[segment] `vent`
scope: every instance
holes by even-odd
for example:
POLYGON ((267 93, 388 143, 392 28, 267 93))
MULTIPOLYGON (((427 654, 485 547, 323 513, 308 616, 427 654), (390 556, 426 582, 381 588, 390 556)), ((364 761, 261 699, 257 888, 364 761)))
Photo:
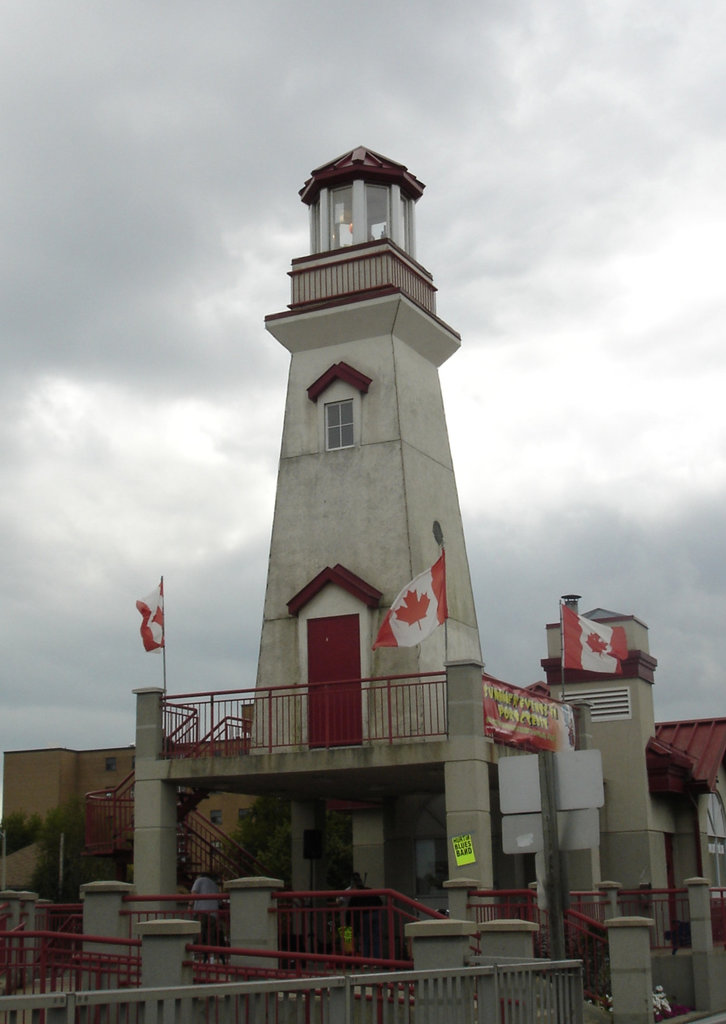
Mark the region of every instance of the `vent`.
MULTIPOLYGON (((592 722, 629 719, 632 717, 630 697, 630 692, 628 686, 615 689, 599 690, 588 690, 577 695, 577 700, 589 704, 592 722)), ((573 700, 575 695, 569 694, 569 700, 573 700)))

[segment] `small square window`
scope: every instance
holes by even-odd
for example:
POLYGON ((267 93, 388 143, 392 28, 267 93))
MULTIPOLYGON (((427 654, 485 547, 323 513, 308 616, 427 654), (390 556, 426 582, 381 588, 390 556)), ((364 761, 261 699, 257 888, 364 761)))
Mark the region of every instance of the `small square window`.
POLYGON ((222 810, 210 810, 210 823, 217 825, 222 825, 222 810))
POLYGON ((351 398, 343 401, 326 404, 325 411, 326 450, 334 450, 354 446, 353 402, 351 398))
POLYGON ((116 771, 117 767, 117 761, 116 757, 107 757, 105 760, 105 771, 116 771))

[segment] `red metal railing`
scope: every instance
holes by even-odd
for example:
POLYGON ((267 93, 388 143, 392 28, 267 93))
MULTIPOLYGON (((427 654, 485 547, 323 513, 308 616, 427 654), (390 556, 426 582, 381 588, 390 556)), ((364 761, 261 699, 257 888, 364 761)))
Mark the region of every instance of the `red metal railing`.
POLYGON ((82 903, 72 904, 53 904, 37 903, 35 909, 35 920, 34 927, 39 930, 78 935, 82 933, 83 927, 83 907, 82 903))
POLYGON ((362 957, 367 961, 404 962, 410 965, 411 960, 404 929, 406 923, 423 919, 442 919, 443 915, 391 889, 365 889, 360 890, 273 892, 277 907, 278 949, 295 953, 313 954, 330 959, 362 957), (357 906, 348 904, 354 894, 363 898, 357 906))
POLYGON ((602 922, 607 918, 613 915, 607 895, 599 890, 593 891, 571 891, 569 902, 569 909, 585 916, 592 920, 602 922))
POLYGON ((624 916, 642 916, 654 919, 654 926, 651 930, 651 949, 676 949, 691 946, 690 923, 690 914, 687 889, 683 888, 677 889, 659 889, 643 888, 635 890, 620 890, 618 894, 618 906, 620 914, 624 916))
POLYGON ((413 967, 410 958, 402 960, 377 959, 331 952, 323 953, 276 951, 191 944, 186 948, 191 958, 187 963, 192 966, 194 983, 213 983, 274 978, 318 977, 357 971, 370 967, 375 967, 382 971, 409 970, 413 967))
POLYGON ((477 923, 483 923, 494 920, 505 919, 517 919, 529 921, 541 924, 541 913, 538 908, 536 892, 530 889, 490 890, 470 890, 468 907, 477 923))
POLYGON ((586 997, 595 1001, 603 999, 611 990, 609 950, 607 931, 602 923, 575 910, 570 909, 565 912, 564 923, 566 954, 568 958, 581 960, 583 964, 583 984, 586 997))
POLYGON ((221 829, 210 822, 196 811, 190 811, 180 824, 178 831, 178 856, 183 874, 188 877, 204 872, 219 874, 226 878, 254 875, 269 875, 268 869, 251 854, 221 829))
MULTIPOLYGON (((564 927, 567 957, 583 961, 585 991, 589 998, 598 999, 606 994, 609 984, 609 958, 607 933, 600 920, 571 906, 565 913, 564 927)), ((478 924, 501 919, 517 919, 532 922, 539 926, 539 931, 533 934, 533 953, 538 956, 549 956, 549 924, 547 911, 540 909, 537 903, 536 893, 530 889, 516 890, 476 890, 469 893, 468 909, 478 924)), ((589 908, 598 914, 604 914, 602 900, 599 893, 571 893, 572 904, 589 908)))
MULTIPOLYGON (((177 843, 180 876, 190 878, 203 871, 219 873, 226 877, 267 874, 265 867, 221 829, 214 825, 194 810, 178 807, 179 821, 177 843)), ((134 823, 134 773, 132 772, 114 789, 94 791, 86 795, 85 839, 85 853, 100 856, 132 855, 134 823)))
POLYGON ((238 756, 253 752, 266 752, 315 746, 341 745, 341 740, 332 730, 330 740, 324 724, 317 723, 314 743, 309 734, 310 696, 334 717, 336 694, 345 692, 347 701, 352 683, 360 687, 361 733, 357 738, 345 737, 344 743, 392 743, 403 740, 445 737, 447 730, 446 699, 446 676, 440 672, 423 675, 381 677, 288 687, 260 687, 244 690, 192 693, 163 698, 164 756, 170 758, 219 756, 238 756))
MULTIPOLYGON (((133 894, 124 896, 122 915, 128 919, 128 936, 134 936, 136 924, 157 919, 180 919, 201 920, 213 915, 219 923, 219 933, 225 936, 229 936, 229 904, 227 894, 223 893, 199 895, 184 894, 143 896, 133 894), (210 903, 210 910, 194 910, 194 902, 210 903), (211 906, 218 901, 219 907, 211 906)), ((205 928, 205 933, 212 930, 205 928)))
POLYGON ((26 990, 39 993, 110 988, 135 987, 140 984, 140 939, 112 939, 100 936, 80 936, 62 932, 19 929, 0 934, 0 985, 5 995, 26 990))
POLYGON ((134 817, 134 788, 135 774, 133 771, 114 788, 86 793, 85 837, 85 849, 88 854, 100 856, 114 854, 121 850, 131 851, 133 847, 134 817))
POLYGON ((715 945, 722 945, 726 944, 726 888, 720 887, 715 887, 710 890, 711 902, 711 916, 713 941, 715 945))

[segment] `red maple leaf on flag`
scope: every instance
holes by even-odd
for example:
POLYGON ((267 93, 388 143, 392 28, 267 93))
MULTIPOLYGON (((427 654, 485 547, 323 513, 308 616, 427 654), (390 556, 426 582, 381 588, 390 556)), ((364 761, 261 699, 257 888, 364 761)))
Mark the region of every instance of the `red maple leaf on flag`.
POLYGON ((400 606, 395 612, 396 617, 402 621, 412 625, 420 622, 426 617, 430 601, 429 597, 425 594, 420 595, 414 590, 409 590, 405 595, 400 606))
POLYGON ((596 632, 592 632, 587 635, 586 642, 589 648, 596 654, 603 654, 607 649, 607 644, 596 632))

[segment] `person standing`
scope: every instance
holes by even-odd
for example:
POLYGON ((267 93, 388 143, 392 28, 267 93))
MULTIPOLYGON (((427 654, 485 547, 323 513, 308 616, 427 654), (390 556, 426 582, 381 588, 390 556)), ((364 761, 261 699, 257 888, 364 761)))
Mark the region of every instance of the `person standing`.
POLYGON ((218 945, 218 914, 220 906, 219 893, 219 886, 215 878, 209 874, 202 873, 194 881, 191 891, 192 895, 199 897, 193 901, 192 910, 201 922, 201 945, 218 945))
POLYGON ((351 924, 359 953, 366 957, 380 958, 381 954, 380 931, 380 917, 383 904, 379 896, 366 887, 359 874, 354 871, 351 884, 351 894, 348 898, 347 903, 346 923, 351 924))

